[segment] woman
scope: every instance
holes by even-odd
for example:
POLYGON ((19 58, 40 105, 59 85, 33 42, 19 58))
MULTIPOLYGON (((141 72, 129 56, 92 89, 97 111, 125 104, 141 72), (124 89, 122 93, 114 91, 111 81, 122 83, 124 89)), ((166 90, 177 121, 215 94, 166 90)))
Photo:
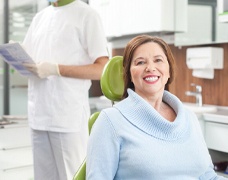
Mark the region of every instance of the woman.
POLYGON ((102 180, 151 180, 200 179, 204 180, 224 178, 217 176, 213 169, 213 165, 206 145, 204 141, 196 115, 186 109, 178 98, 165 90, 165 87, 173 81, 175 70, 175 61, 169 47, 162 39, 145 35, 134 37, 125 48, 123 60, 125 89, 124 89, 123 100, 116 104, 111 108, 106 109, 101 112, 94 126, 89 139, 87 159, 87 179, 102 180))

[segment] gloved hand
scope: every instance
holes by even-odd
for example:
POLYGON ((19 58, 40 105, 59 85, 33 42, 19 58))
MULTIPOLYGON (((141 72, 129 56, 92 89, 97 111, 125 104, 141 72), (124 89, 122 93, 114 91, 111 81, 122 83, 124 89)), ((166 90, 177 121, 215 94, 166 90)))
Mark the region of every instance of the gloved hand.
POLYGON ((25 63, 23 64, 27 69, 35 74, 42 79, 45 78, 49 77, 47 76, 55 75, 60 76, 59 68, 58 64, 55 64, 47 62, 39 62, 41 63, 34 64, 30 64, 26 63, 25 65, 25 63))

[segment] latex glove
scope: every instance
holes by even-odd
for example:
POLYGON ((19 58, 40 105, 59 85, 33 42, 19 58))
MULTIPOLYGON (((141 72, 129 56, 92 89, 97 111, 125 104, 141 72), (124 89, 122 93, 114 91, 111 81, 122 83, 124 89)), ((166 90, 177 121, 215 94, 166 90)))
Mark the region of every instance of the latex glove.
POLYGON ((35 74, 42 79, 45 78, 49 77, 47 76, 55 75, 60 76, 59 68, 58 64, 56 64, 45 62, 39 62, 41 63, 33 64, 29 64, 25 63, 23 64, 27 69, 35 74))

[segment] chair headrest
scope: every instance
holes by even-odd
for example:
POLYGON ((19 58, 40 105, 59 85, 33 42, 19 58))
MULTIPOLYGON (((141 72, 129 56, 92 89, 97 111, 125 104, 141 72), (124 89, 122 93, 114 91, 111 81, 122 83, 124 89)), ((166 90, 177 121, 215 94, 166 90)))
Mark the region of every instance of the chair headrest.
POLYGON ((101 77, 100 84, 102 92, 106 97, 112 101, 120 101, 122 97, 124 89, 123 72, 123 57, 121 56, 113 56, 115 57, 111 58, 105 66, 101 77))

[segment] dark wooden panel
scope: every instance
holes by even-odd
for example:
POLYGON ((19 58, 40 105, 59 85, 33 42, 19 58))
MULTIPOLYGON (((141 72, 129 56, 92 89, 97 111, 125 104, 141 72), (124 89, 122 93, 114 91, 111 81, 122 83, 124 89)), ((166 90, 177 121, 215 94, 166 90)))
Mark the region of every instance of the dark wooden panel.
POLYGON ((192 83, 198 84, 202 86, 202 93, 203 103, 206 104, 210 104, 224 106, 228 106, 228 95, 227 91, 228 87, 228 83, 226 83, 228 80, 228 65, 227 61, 228 55, 228 43, 223 43, 225 44, 221 44, 207 45, 209 46, 218 47, 222 47, 224 50, 224 69, 220 70, 215 70, 215 72, 214 79, 207 79, 197 78, 192 76, 192 70, 188 69, 186 65, 186 49, 189 47, 184 47, 181 49, 176 48, 178 47, 171 46, 174 56, 176 59, 177 64, 178 68, 178 74, 175 81, 176 82, 171 85, 170 91, 178 96, 182 101, 189 102, 195 102, 195 98, 194 97, 190 97, 185 95, 185 91, 190 90, 195 90, 189 85, 192 83))
POLYGON ((100 85, 100 81, 98 80, 93 80, 92 83, 91 87, 89 91, 89 96, 92 97, 97 97, 102 95, 102 93, 100 85))

